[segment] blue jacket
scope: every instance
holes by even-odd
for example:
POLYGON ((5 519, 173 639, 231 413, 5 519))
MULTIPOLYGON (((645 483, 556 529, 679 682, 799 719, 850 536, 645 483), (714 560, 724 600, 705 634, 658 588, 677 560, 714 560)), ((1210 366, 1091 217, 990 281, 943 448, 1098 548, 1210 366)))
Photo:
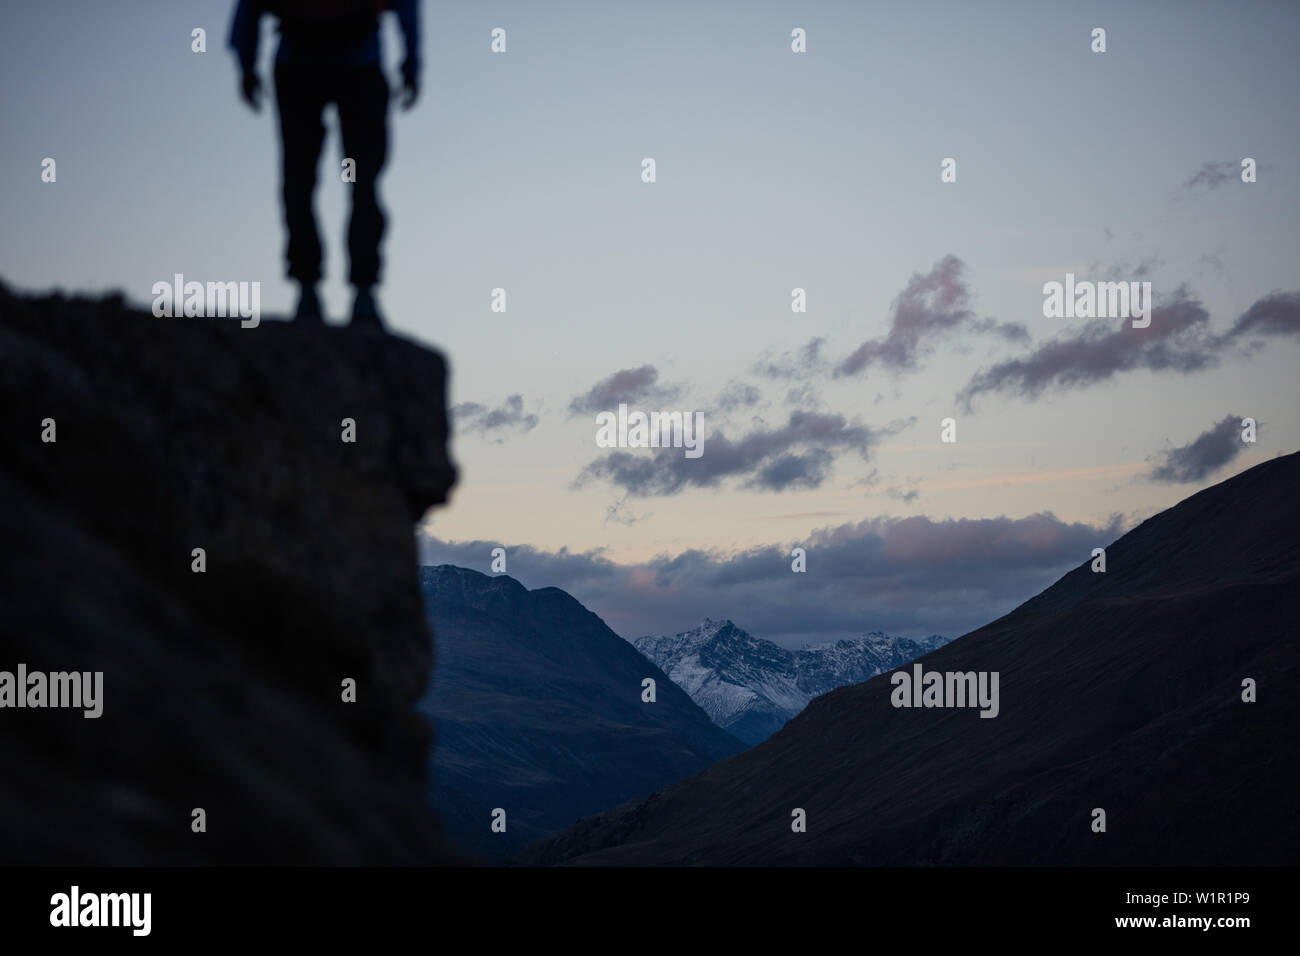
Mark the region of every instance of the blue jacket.
MULTIPOLYGON (((379 64, 381 59, 377 16, 375 28, 341 48, 324 49, 295 35, 291 28, 287 33, 281 23, 281 39, 276 56, 276 63, 349 66, 379 64)), ((245 72, 254 68, 258 49, 261 15, 270 12, 267 0, 238 0, 233 18, 229 43, 245 72)), ((405 41, 406 55, 402 67, 403 75, 411 81, 417 78, 421 67, 418 14, 418 0, 388 0, 387 7, 396 11, 405 41)))

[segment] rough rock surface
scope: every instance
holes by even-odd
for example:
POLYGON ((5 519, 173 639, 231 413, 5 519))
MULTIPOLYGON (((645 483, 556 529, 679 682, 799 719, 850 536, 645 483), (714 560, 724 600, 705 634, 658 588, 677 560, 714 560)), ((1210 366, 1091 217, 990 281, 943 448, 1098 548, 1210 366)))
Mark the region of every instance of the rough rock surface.
POLYGON ((448 859, 425 791, 429 728, 414 706, 431 673, 433 645, 418 586, 413 526, 428 507, 444 501, 456 475, 447 453, 446 366, 439 354, 380 332, 271 322, 246 330, 236 320, 157 318, 110 298, 18 297, 0 285, 0 495, 0 670, 104 671, 103 717, 52 709, 0 709, 0 863, 422 863, 448 859), (206 810, 207 833, 191 832, 192 809, 206 810), (357 681, 357 703, 342 702, 343 679, 357 681), (341 440, 345 417, 356 421, 356 443, 341 440), (192 571, 195 547, 206 551, 206 573, 192 571), (42 442, 45 419, 55 422, 56 442, 42 442))

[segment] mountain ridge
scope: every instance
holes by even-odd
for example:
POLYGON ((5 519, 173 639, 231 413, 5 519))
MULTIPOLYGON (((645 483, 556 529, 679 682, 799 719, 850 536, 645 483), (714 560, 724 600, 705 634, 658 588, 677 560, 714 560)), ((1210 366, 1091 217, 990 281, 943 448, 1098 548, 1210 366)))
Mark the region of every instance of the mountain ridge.
POLYGON ((689 696, 573 596, 554 586, 531 590, 507 575, 492 575, 453 565, 421 567, 420 580, 428 614, 438 627, 438 666, 419 709, 435 723, 436 745, 429 764, 434 804, 456 843, 484 860, 502 862, 537 837, 560 829, 587 814, 637 798, 743 749, 743 744, 717 727, 689 696), (490 813, 497 808, 506 810, 506 833, 492 832, 490 813), (642 680, 655 679, 657 700, 650 704, 642 700, 642 680))
POLYGON ((1200 492, 1148 519, 1107 547, 1107 572, 1093 573, 1090 558, 1008 614, 920 658, 925 670, 1001 673, 1001 714, 988 721, 969 709, 903 709, 892 706, 889 674, 818 697, 768 741, 644 799, 590 818, 520 854, 522 862, 606 865, 1279 865, 1300 857, 1300 831, 1289 799, 1300 780, 1300 761, 1289 741, 1300 718, 1297 591, 1300 586, 1300 454, 1272 459, 1200 492), (794 833, 789 820, 795 807, 807 812, 807 832, 794 833), (1258 681, 1259 698, 1251 704, 1241 698, 1246 678, 1258 681), (1093 830, 1097 809, 1106 812, 1107 831, 1093 830))
POLYGON ((807 705, 810 700, 837 687, 860 682, 896 665, 910 661, 945 642, 938 634, 919 640, 891 637, 877 631, 852 639, 841 639, 793 650, 747 633, 728 619, 705 618, 699 626, 670 636, 645 636, 632 642, 636 649, 657 664, 703 708, 714 722, 751 746, 767 738, 807 705))

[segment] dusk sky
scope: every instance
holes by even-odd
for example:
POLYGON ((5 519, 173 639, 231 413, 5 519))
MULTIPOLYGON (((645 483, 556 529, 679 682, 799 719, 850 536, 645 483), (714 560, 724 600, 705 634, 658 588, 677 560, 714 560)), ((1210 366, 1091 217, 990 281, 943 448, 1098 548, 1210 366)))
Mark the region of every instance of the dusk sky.
MULTIPOLYGON (((530 587, 563 586, 626 638, 684 630, 709 614, 790 646, 874 630, 955 636, 1011 610, 1132 526, 1202 488, 1300 445, 1300 296, 1297 186, 1300 6, 1293 3, 665 3, 423 3, 423 95, 412 113, 390 113, 391 159, 380 185, 389 220, 380 301, 394 331, 448 355, 461 484, 421 530, 424 557, 488 571, 494 546, 508 549, 508 572, 530 587), (704 413, 704 454, 597 447, 595 413, 630 407, 704 413), (1123 319, 1044 318, 1044 282, 1077 279, 1151 282, 1156 309, 1146 330, 1123 319), (807 573, 791 572, 791 548, 807 549, 807 573), (1258 442, 1240 441, 1242 417, 1258 422, 1258 442), (940 442, 940 420, 955 418, 957 442, 940 442), (941 161, 956 159, 957 182, 940 182, 941 161), (793 29, 807 31, 807 53, 791 52, 793 29), (791 311, 792 289, 806 289, 807 312, 791 311), (1090 51, 1095 27, 1106 29, 1106 53, 1090 51), (507 312, 490 310, 494 288, 506 289, 507 312), (507 53, 489 49, 496 27, 506 30, 507 53), (642 183, 643 158, 655 159, 657 182, 642 183), (1256 160, 1257 182, 1241 182, 1245 157, 1256 160)), ((254 114, 238 99, 236 62, 226 47, 233 3, 58 1, 27 6, 0 37, 6 135, 0 143, 0 278, 19 291, 122 292, 145 310, 157 280, 261 281, 263 309, 275 316, 292 308, 293 286, 283 278, 274 103, 254 114), (57 183, 41 182, 42 158, 57 159, 57 183), (193 28, 207 29, 207 53, 190 51, 193 28)), ((340 322, 348 306, 337 124, 331 112, 316 207, 327 249, 326 308, 340 322)), ((390 78, 403 51, 395 21, 384 24, 390 78)), ((267 85, 276 39, 269 17, 263 24, 262 76, 267 85)))

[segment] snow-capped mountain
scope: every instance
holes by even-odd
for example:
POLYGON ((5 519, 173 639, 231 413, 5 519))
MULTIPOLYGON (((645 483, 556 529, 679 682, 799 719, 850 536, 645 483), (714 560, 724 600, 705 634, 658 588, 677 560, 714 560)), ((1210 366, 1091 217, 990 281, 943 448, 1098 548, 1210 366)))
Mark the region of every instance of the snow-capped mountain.
POLYGON ((918 639, 893 637, 877 632, 793 651, 746 633, 729 620, 706 619, 700 626, 673 636, 646 636, 633 641, 634 646, 668 675, 721 727, 751 746, 769 738, 814 698, 838 687, 858 683, 909 662, 948 642, 939 635, 918 639))

